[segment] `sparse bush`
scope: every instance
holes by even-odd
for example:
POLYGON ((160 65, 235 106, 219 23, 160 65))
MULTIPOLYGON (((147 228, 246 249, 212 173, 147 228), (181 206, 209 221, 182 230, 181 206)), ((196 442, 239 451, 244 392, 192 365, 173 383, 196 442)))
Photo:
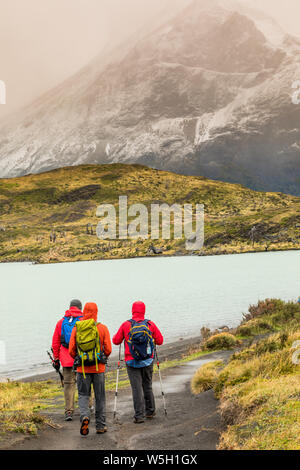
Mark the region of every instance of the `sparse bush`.
POLYGON ((264 315, 270 315, 274 313, 284 302, 278 299, 267 299, 263 301, 259 301, 257 305, 250 305, 248 311, 250 313, 244 314, 243 313, 243 318, 244 322, 246 322, 252 319, 263 316, 264 315))
POLYGON ((201 339, 202 337, 203 341, 206 341, 211 335, 211 331, 210 329, 206 327, 202 327, 201 330, 201 339))
POLYGON ((300 321, 300 304, 293 302, 284 302, 278 299, 268 300, 264 301, 260 301, 256 306, 249 307, 249 313, 243 316, 244 320, 237 330, 237 333, 243 336, 252 336, 265 333, 278 331, 288 325, 290 330, 294 325, 296 329, 300 321))

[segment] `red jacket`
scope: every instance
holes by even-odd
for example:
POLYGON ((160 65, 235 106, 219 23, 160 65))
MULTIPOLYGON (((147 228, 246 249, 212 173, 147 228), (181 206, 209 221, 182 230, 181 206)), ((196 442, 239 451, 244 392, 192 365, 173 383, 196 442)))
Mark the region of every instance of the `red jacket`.
MULTIPOLYGON (((108 328, 100 322, 97 326, 101 345, 107 358, 111 354, 112 348, 110 336, 108 328)), ((92 319, 97 323, 98 308, 95 303, 87 303, 84 308, 83 313, 84 317, 80 321, 92 319)), ((69 348, 69 352, 71 356, 75 359, 77 353, 76 338, 77 330, 76 325, 73 329, 70 341, 69 348)), ((106 366, 100 362, 98 365, 98 371, 96 365, 85 366, 84 369, 85 373, 101 373, 105 372, 106 366)), ((82 373, 82 368, 80 365, 77 369, 77 372, 82 373)))
MULTIPOLYGON (((74 359, 70 355, 68 349, 61 345, 61 332, 62 328, 63 318, 57 323, 53 336, 52 341, 52 346, 54 359, 59 359, 61 363, 62 367, 73 367, 74 359)), ((79 317, 84 315, 77 307, 70 307, 70 309, 65 312, 65 317, 79 317)))
MULTIPOLYGON (((128 320, 122 324, 118 331, 113 337, 113 343, 116 345, 120 345, 125 339, 125 360, 126 362, 130 361, 134 359, 131 354, 129 348, 128 343, 129 333, 131 328, 131 324, 129 320, 128 320)), ((146 308, 144 302, 135 302, 132 307, 132 319, 138 322, 145 320, 145 314, 146 308)), ((155 344, 159 345, 163 345, 163 337, 160 331, 153 321, 149 321, 149 328, 152 334, 155 344)))

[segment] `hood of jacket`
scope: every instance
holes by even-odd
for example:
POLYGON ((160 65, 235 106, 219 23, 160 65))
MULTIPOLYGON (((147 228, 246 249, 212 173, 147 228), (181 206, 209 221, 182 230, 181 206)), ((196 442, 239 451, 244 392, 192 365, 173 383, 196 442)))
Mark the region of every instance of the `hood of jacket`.
POLYGON ((133 303, 132 308, 132 319, 136 321, 141 321, 145 319, 145 317, 146 307, 144 303, 140 301, 136 301, 138 302, 133 303))
POLYGON ((78 317, 83 315, 82 311, 76 307, 75 306, 71 306, 65 313, 65 317, 78 317))
POLYGON ((98 308, 96 304, 94 303, 86 303, 83 312, 84 317, 83 320, 93 319, 96 323, 97 322, 98 310, 98 308))

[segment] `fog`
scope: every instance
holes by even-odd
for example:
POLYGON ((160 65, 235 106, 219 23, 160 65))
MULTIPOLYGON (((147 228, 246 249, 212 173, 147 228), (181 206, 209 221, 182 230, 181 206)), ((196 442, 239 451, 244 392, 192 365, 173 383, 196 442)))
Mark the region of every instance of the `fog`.
MULTIPOLYGON (((171 10, 175 13, 180 7, 186 5, 190 0, 0 0, 0 79, 6 83, 6 105, 0 105, 0 118, 29 102, 42 93, 57 84, 87 63, 105 47, 120 42, 140 28, 153 17, 163 17, 163 11, 171 10)), ((300 35, 298 21, 300 10, 299 0, 240 0, 245 3, 262 9, 273 16, 284 29, 294 35, 300 35)))

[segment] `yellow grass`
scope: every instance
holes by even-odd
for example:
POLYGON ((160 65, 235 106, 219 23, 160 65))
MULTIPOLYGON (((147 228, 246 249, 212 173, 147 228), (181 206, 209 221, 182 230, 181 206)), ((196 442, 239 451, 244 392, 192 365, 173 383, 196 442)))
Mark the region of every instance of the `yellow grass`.
POLYGON ((220 409, 223 420, 227 426, 220 439, 219 449, 225 450, 300 450, 300 366, 295 360, 297 355, 293 347, 300 338, 299 320, 300 316, 300 304, 290 302, 286 303, 278 300, 268 300, 251 309, 253 317, 242 324, 249 334, 256 333, 259 321, 270 334, 270 328, 277 332, 246 347, 242 351, 234 353, 229 363, 221 369, 213 364, 209 367, 202 367, 195 375, 192 382, 192 392, 197 393, 209 388, 214 388, 216 394, 220 401, 220 409))
MULTIPOLYGON (((32 175, 20 178, 4 179, 0 180, 0 226, 5 228, 5 232, 0 230, 0 261, 19 261, 30 260, 43 263, 70 261, 146 256, 152 240, 128 240, 100 241, 97 237, 86 233, 86 225, 90 223, 96 226, 99 220, 96 216, 96 208, 103 203, 112 203, 117 209, 119 196, 128 195, 128 204, 139 203, 145 204, 149 210, 152 203, 205 204, 205 244, 202 254, 240 253, 256 251, 292 249, 300 249, 300 231, 297 225, 297 216, 300 210, 300 198, 280 194, 256 192, 238 185, 209 180, 200 177, 186 176, 151 169, 137 165, 117 165, 87 165, 61 169, 38 175, 32 175), (253 246, 249 239, 249 229, 259 223, 264 223, 278 239, 258 238, 253 246), (55 231, 57 235, 56 243, 50 243, 50 231, 55 231)), ((185 247, 185 240, 167 240, 159 239, 154 242, 155 246, 163 249, 163 255, 187 254, 185 247)))

